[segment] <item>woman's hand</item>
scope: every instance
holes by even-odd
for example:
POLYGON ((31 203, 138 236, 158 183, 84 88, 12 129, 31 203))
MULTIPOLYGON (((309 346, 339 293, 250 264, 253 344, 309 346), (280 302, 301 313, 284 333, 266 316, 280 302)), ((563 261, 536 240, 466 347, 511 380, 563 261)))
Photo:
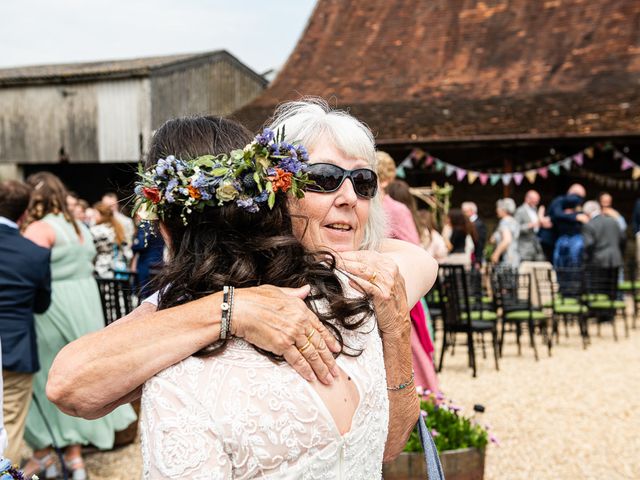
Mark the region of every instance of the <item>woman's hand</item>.
POLYGON ((335 337, 331 334, 302 300, 309 294, 310 286, 293 289, 265 285, 258 287, 235 289, 233 320, 231 324, 231 333, 262 349, 283 357, 299 374, 309 381, 317 379, 328 385, 333 382, 333 377, 339 374, 332 352, 340 352, 340 346, 335 337))
POLYGON ((410 330, 409 317, 409 310, 404 278, 400 273, 398 266, 392 259, 375 251, 363 250, 362 251, 346 252, 341 253, 337 259, 340 267, 353 276, 352 283, 357 289, 358 286, 373 298, 379 329, 383 335, 396 335, 406 329, 410 330))

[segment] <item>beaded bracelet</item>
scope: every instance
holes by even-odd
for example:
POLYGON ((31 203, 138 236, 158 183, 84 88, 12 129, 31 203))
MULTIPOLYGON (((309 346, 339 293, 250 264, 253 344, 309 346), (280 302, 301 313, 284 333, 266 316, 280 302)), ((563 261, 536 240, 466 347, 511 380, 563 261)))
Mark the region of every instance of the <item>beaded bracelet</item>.
POLYGON ((393 387, 387 387, 387 390, 391 391, 395 391, 402 390, 406 388, 411 386, 414 383, 415 373, 413 370, 410 379, 406 382, 393 387))
POLYGON ((221 318, 221 322, 220 339, 224 340, 228 337, 230 333, 231 317, 232 313, 233 301, 234 287, 230 286, 223 286, 223 301, 221 305, 222 314, 221 318))

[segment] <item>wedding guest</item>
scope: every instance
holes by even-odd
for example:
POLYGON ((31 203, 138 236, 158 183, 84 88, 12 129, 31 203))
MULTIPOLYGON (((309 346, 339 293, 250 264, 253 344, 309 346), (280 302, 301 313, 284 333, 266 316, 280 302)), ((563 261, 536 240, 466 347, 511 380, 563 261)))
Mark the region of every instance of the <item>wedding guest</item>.
MULTIPOLYGON (((416 385, 435 392, 439 392, 439 388, 433 358, 434 349, 431 337, 432 326, 427 304, 422 301, 412 308, 410 313, 412 321, 412 351, 416 385)), ((417 211, 415 199, 411 194, 408 184, 401 180, 394 180, 386 185, 384 189, 383 206, 385 206, 384 197, 391 197, 407 208, 411 215, 403 220, 417 232, 422 231, 418 223, 417 211)), ((378 150, 379 168, 385 164, 383 153, 378 150)), ((385 211, 389 217, 393 212, 385 211)), ((393 230, 390 237, 394 238, 393 230)))
POLYGON ((620 229, 623 234, 627 231, 627 225, 626 221, 622 215, 612 206, 613 202, 612 197, 608 192, 601 192, 598 197, 598 202, 601 208, 601 214, 613 218, 617 222, 620 229))
POLYGON ((623 264, 623 259, 621 247, 623 243, 623 234, 619 227, 619 223, 614 217, 603 215, 600 205, 595 201, 587 201, 584 205, 584 213, 591 218, 583 227, 582 233, 584 238, 585 264, 603 268, 620 268, 623 264))
POLYGON ((86 469, 81 454, 82 445, 91 444, 101 449, 109 449, 113 447, 115 431, 125 428, 137 418, 130 405, 124 405, 108 416, 96 421, 90 422, 63 414, 44 394, 49 370, 54 358, 66 344, 82 336, 103 329, 104 322, 98 288, 94 278, 92 262, 96 252, 89 230, 69 213, 65 199, 68 191, 58 177, 48 172, 39 172, 28 177, 27 182, 33 189, 28 211, 27 225, 24 235, 33 242, 51 252, 52 301, 45 313, 36 316, 36 327, 39 369, 34 378, 33 402, 30 407, 26 422, 25 439, 33 451, 33 455, 24 468, 27 477, 39 472, 46 472, 50 476, 56 472, 52 441, 57 447, 65 449, 64 459, 75 480, 86 478, 86 469))
POLYGON ((442 234, 449 252, 445 262, 449 264, 460 264, 468 266, 472 264, 472 255, 475 250, 475 246, 478 241, 477 234, 474 225, 461 209, 452 209, 448 212, 442 234))
POLYGON ((582 264, 583 248, 582 225, 589 221, 589 217, 580 211, 586 196, 586 191, 581 184, 572 184, 566 194, 555 198, 549 206, 549 216, 554 228, 555 244, 553 258, 553 267, 577 267, 582 264))
POLYGON ((484 223, 478 215, 478 209, 475 202, 468 201, 462 203, 461 208, 464 213, 473 225, 476 233, 472 236, 474 240, 473 264, 477 267, 481 266, 484 261, 484 252, 487 236, 487 229, 484 223))
POLYGON ((132 246, 135 234, 135 224, 133 219, 122 213, 121 214, 119 200, 117 194, 113 192, 108 192, 102 196, 101 202, 111 209, 113 211, 114 217, 123 227, 127 244, 132 246))
POLYGON ((165 244, 159 232, 153 230, 147 222, 141 222, 138 227, 132 250, 135 256, 134 261, 136 275, 136 290, 138 293, 138 297, 143 299, 149 296, 153 292, 149 284, 152 278, 152 271, 162 267, 165 244))
POLYGON ((499 220, 498 226, 491 240, 496 246, 491 256, 491 263, 498 264, 516 268, 520 265, 520 257, 518 251, 519 227, 518 223, 512 215, 515 213, 516 207, 515 201, 510 198, 504 198, 497 201, 496 206, 496 213, 499 220))
POLYGON ((437 227, 434 215, 430 210, 423 209, 418 211, 418 215, 421 219, 421 223, 424 227, 421 235, 423 247, 431 254, 438 263, 444 262, 448 254, 448 250, 444 239, 440 233, 437 227))
MULTIPOLYGON (((317 192, 306 201, 290 200, 296 207, 294 235, 299 239, 304 237, 305 247, 339 252, 344 269, 366 286, 377 283, 368 290, 379 307, 378 318, 384 352, 394 352, 384 357, 388 386, 406 384, 405 388, 391 393, 389 400, 389 431, 385 448, 385 458, 392 459, 400 453, 418 415, 415 390, 405 376, 411 377, 410 321, 405 308, 387 308, 406 296, 408 303, 414 303, 427 292, 435 279, 437 265, 422 249, 400 241, 382 240, 380 199, 375 195, 368 209, 361 211, 367 204, 353 189, 357 180, 360 193, 371 196, 370 175, 361 168, 371 168, 376 164, 372 133, 348 114, 331 110, 324 101, 303 101, 284 105, 279 112, 291 112, 288 117, 296 121, 296 129, 287 123, 288 141, 297 140, 310 147, 311 159, 316 155, 320 159, 317 178, 327 193, 317 192), (407 278, 405 294, 400 293, 404 274, 407 278), (342 168, 358 167, 342 173, 331 165, 342 168)), ((140 395, 140 387, 150 377, 219 339, 221 318, 210 313, 218 311, 224 294, 217 292, 173 308, 157 311, 151 301, 146 301, 129 315, 90 337, 85 337, 70 344, 59 355, 49 377, 49 394, 63 410, 79 415, 95 418, 140 395), (107 377, 121 378, 122 382, 105 381, 107 377)), ((320 349, 340 350, 336 340, 301 300, 308 294, 308 288, 290 289, 262 285, 258 287, 236 289, 234 296, 234 317, 232 334, 262 349, 282 356, 305 379, 331 385, 336 363, 332 355, 303 355, 298 350, 305 342, 304 334, 314 329, 319 333, 314 340, 320 349)), ((220 136, 212 134, 202 151, 216 154, 243 146, 230 132, 220 136)), ((159 146, 150 153, 152 159, 166 155, 172 148, 159 146)), ((223 120, 208 120, 219 125, 223 120)), ((195 150, 189 157, 200 154, 195 150)))
POLYGON ((19 462, 25 424, 31 401, 34 375, 39 369, 34 313, 44 313, 51 303, 50 251, 37 245, 20 235, 19 229, 25 217, 32 189, 26 183, 10 180, 0 182, 0 333, 2 377, 0 383, 0 393, 4 392, 4 403, 0 394, 0 456, 2 456, 3 438, 8 441, 8 447, 5 451, 5 456, 15 462, 19 462), (3 415, 6 430, 1 429, 3 415))
POLYGON ((538 192, 534 190, 529 190, 525 195, 524 201, 522 205, 516 209, 514 217, 519 226, 519 234, 517 244, 518 253, 520 257, 521 261, 544 261, 545 259, 541 244, 538 235, 542 223, 538 209, 540 200, 540 196, 538 192))
POLYGON ((128 278, 129 265, 133 256, 131 246, 127 244, 127 241, 123 227, 115 217, 112 209, 107 205, 101 202, 97 202, 93 207, 97 213, 96 218, 96 223, 90 229, 90 230, 96 250, 96 255, 94 259, 94 271, 97 276, 101 278, 128 278))

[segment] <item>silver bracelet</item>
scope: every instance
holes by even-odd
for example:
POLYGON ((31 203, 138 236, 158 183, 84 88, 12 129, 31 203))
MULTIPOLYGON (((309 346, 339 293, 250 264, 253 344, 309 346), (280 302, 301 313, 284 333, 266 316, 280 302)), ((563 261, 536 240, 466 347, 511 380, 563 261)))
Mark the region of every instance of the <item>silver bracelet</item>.
POLYGON ((230 286, 223 286, 223 301, 221 305, 222 314, 221 315, 221 322, 220 339, 225 341, 230 334, 231 314, 232 316, 233 299, 234 287, 230 286))
POLYGON ((410 378, 407 382, 403 383, 400 384, 396 386, 390 387, 387 386, 387 390, 390 391, 395 391, 402 390, 406 388, 411 386, 414 383, 415 373, 413 370, 410 378))

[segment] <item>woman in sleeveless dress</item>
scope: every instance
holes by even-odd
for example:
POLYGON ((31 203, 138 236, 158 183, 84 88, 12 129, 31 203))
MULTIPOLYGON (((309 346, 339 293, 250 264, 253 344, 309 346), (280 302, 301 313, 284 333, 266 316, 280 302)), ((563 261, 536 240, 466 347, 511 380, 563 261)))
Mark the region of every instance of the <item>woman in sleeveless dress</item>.
POLYGON ((110 449, 113 445, 115 431, 124 429, 137 418, 130 405, 123 405, 111 414, 99 420, 89 421, 65 415, 47 399, 45 388, 49 370, 55 356, 65 345, 81 336, 101 329, 104 325, 98 288, 94 278, 92 262, 95 255, 95 248, 88 228, 74 219, 65 206, 66 189, 58 177, 46 172, 32 174, 27 181, 34 189, 29 209, 30 223, 24 232, 25 236, 39 245, 51 249, 52 299, 51 306, 44 314, 36 315, 36 327, 38 352, 41 368, 34 378, 34 400, 31 404, 26 423, 25 440, 36 451, 24 470, 30 475, 39 472, 42 478, 56 477, 58 469, 51 449, 52 439, 57 447, 66 447, 65 461, 75 480, 87 478, 81 454, 81 446, 91 444, 101 449, 110 449), (48 423, 54 438, 49 434, 48 423))

